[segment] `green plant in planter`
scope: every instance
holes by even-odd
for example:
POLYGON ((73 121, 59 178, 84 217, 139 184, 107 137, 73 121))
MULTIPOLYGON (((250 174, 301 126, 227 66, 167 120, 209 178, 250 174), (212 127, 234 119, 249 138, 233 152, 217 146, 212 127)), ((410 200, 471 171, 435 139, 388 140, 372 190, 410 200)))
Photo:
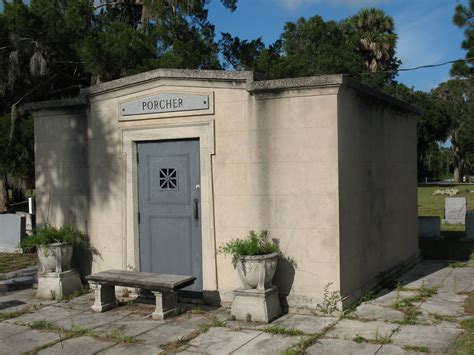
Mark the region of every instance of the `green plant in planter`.
POLYGON ((20 245, 23 249, 29 250, 55 243, 66 243, 71 245, 74 247, 81 247, 85 249, 89 248, 88 240, 86 236, 83 232, 67 227, 56 228, 48 225, 37 227, 33 235, 25 238, 20 245))
POLYGON ((237 238, 230 241, 219 247, 218 251, 219 253, 232 256, 232 263, 235 268, 239 259, 243 256, 251 256, 275 253, 281 254, 279 243, 277 239, 270 240, 267 230, 263 230, 259 233, 251 230, 248 236, 244 239, 237 238))

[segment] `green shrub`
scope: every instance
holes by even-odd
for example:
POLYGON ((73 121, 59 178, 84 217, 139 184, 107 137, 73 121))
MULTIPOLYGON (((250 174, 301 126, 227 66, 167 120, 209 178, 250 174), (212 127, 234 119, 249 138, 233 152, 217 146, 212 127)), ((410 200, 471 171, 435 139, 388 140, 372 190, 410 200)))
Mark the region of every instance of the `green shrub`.
POLYGON ((62 227, 58 229, 52 226, 48 225, 44 225, 37 228, 33 235, 27 237, 21 242, 20 246, 26 250, 30 250, 40 246, 44 246, 48 244, 57 243, 67 243, 73 245, 73 246, 86 247, 88 246, 87 237, 83 232, 75 230, 69 227, 62 227))
POLYGON ((281 254, 281 252, 278 241, 274 239, 270 241, 267 230, 263 230, 259 233, 252 230, 246 238, 244 239, 237 238, 230 241, 219 247, 218 253, 232 256, 232 263, 234 267, 242 256, 250 256, 263 255, 273 253, 277 253, 281 254))

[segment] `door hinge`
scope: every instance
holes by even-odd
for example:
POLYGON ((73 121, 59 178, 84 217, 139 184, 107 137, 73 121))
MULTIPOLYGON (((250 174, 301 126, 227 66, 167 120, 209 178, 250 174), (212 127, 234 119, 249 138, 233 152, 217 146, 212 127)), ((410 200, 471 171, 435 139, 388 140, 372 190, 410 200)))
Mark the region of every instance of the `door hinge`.
POLYGON ((140 212, 138 212, 138 222, 140 225, 140 212))
POLYGON ((139 163, 139 153, 137 148, 137 156, 136 158, 137 162, 137 166, 139 163))

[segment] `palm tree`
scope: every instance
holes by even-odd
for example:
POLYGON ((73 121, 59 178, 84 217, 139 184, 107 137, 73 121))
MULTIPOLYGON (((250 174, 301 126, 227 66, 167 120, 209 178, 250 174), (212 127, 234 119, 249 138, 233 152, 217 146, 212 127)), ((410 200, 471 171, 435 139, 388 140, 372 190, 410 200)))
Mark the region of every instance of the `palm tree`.
POLYGON ((394 59, 396 42, 398 37, 394 32, 394 22, 392 17, 387 15, 381 10, 373 8, 369 8, 361 10, 349 20, 350 25, 355 31, 359 37, 357 50, 359 51, 369 72, 374 73, 380 70, 387 70, 394 59))

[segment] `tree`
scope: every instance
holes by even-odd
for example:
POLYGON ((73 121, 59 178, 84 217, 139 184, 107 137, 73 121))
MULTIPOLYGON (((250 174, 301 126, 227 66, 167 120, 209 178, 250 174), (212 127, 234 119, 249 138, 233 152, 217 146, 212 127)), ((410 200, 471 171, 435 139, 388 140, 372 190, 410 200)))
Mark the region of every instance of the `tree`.
POLYGON ((466 52, 466 62, 458 62, 454 64, 451 70, 451 74, 455 76, 467 77, 474 75, 474 0, 469 0, 469 5, 467 6, 460 4, 456 6, 455 13, 453 20, 454 24, 464 29, 464 39, 461 46, 466 52))
POLYGON ((25 189, 33 186, 34 173, 33 164, 33 125, 31 116, 22 114, 19 110, 20 105, 27 100, 42 100, 60 96, 77 94, 80 87, 89 82, 89 75, 82 70, 79 58, 74 48, 77 42, 81 40, 88 31, 93 8, 89 0, 32 0, 29 6, 18 0, 10 2, 4 1, 4 12, 0 14, 0 103, 0 179, 13 190, 14 198, 20 198, 25 189))
POLYGON ((430 177, 434 177, 437 175, 430 163, 429 157, 433 155, 433 151, 439 149, 439 143, 447 140, 449 133, 449 128, 451 124, 451 115, 448 107, 445 101, 433 94, 415 90, 399 83, 395 83, 385 88, 385 92, 415 106, 420 110, 420 114, 417 118, 417 149, 418 155, 417 159, 418 165, 418 174, 419 178, 430 177))
POLYGON ((401 62, 395 56, 395 49, 397 36, 393 31, 393 19, 380 10, 372 9, 367 9, 341 22, 325 21, 319 16, 314 16, 308 19, 301 18, 294 22, 287 22, 279 39, 266 49, 260 38, 252 40, 242 40, 224 32, 220 45, 226 63, 236 69, 254 70, 269 78, 281 78, 325 74, 348 74, 357 79, 376 88, 381 88, 392 81, 401 62))
POLYGON ((398 67, 395 58, 395 49, 398 36, 394 32, 394 22, 392 17, 388 16, 381 10, 372 8, 363 9, 347 21, 354 29, 358 36, 358 45, 357 49, 362 57, 363 61, 369 72, 374 73, 380 70, 388 70, 398 67))
POLYGON ((237 37, 233 37, 230 33, 222 33, 222 37, 219 43, 219 46, 222 52, 223 57, 227 65, 231 65, 235 70, 254 70, 255 68, 257 59, 265 49, 265 45, 262 40, 261 37, 254 40, 241 40, 237 37))
POLYGON ((139 72, 142 67, 142 71, 158 67, 158 62, 156 58, 156 49, 155 38, 133 28, 124 22, 112 22, 104 27, 93 31, 80 43, 79 51, 81 59, 84 63, 85 70, 94 77, 93 83, 107 81, 125 76, 137 72, 139 72))
POLYGON ((364 70, 361 62, 357 53, 353 50, 355 45, 354 39, 346 35, 343 27, 338 23, 334 21, 325 22, 320 16, 314 16, 307 20, 301 18, 294 23, 290 22, 285 25, 284 31, 281 37, 282 41, 282 48, 285 54, 283 60, 282 71, 281 75, 286 77, 297 76, 303 76, 319 74, 333 74, 340 73, 355 74, 364 70))
POLYGON ((426 166, 432 174, 431 176, 435 177, 442 180, 452 177, 452 164, 453 162, 451 149, 442 145, 433 144, 429 150, 426 161, 426 166))
POLYGON ((362 80, 372 86, 379 88, 392 81, 395 77, 401 61, 396 58, 395 53, 396 45, 398 37, 394 30, 394 19, 390 16, 386 15, 384 11, 373 8, 361 9, 355 16, 354 16, 345 21, 347 27, 346 31, 353 34, 356 38, 357 45, 357 49, 364 64, 371 75, 365 75, 362 80))
MULTIPOLYGON (((94 28, 82 44, 80 49, 81 57, 85 64, 87 70, 99 81, 105 81, 156 68, 219 69, 218 46, 214 39, 215 35, 214 27, 207 19, 208 14, 207 5, 209 1, 199 0, 132 0, 127 2, 113 1, 100 5, 94 19, 94 28)), ((224 6, 232 11, 236 10, 237 0, 221 0, 224 6)))
POLYGON ((265 49, 260 39, 249 41, 231 37, 229 34, 223 34, 223 39, 220 43, 225 60, 236 68, 254 69, 268 78, 279 78, 325 74, 348 73, 356 73, 365 70, 354 48, 355 44, 351 38, 346 35, 342 26, 334 21, 325 21, 319 16, 314 16, 308 19, 301 18, 294 22, 287 22, 279 40, 265 49))
MULTIPOLYGON (((27 4, 21 0, 4 1, 4 12, 0 14, 0 181, 6 182, 9 188, 19 193, 33 186, 34 173, 33 156, 33 133, 32 118, 19 112, 20 105, 27 101, 36 101, 62 97, 76 96, 81 88, 97 82, 114 79, 158 67, 203 69, 208 68, 219 68, 218 45, 214 39, 214 27, 207 19, 209 0, 149 0, 103 1, 95 7, 92 0, 32 0, 27 4)), ((221 0, 222 4, 232 11, 236 9, 237 0, 221 0)))
POLYGON ((458 182, 462 181, 463 177, 468 176, 474 162, 473 158, 474 150, 474 115, 473 90, 474 86, 472 82, 474 78, 462 79, 457 78, 450 80, 439 85, 434 91, 435 95, 442 99, 447 105, 451 119, 449 129, 449 135, 452 145, 454 172, 454 180, 458 182))
POLYGON ((450 129, 450 135, 452 146, 454 169, 454 178, 457 182, 474 171, 474 105, 473 101, 474 95, 474 7, 474 0, 470 0, 466 6, 461 4, 457 5, 453 19, 453 23, 464 30, 464 39, 460 45, 466 52, 466 60, 462 62, 457 62, 452 66, 451 73, 455 78, 440 85, 435 91, 436 95, 445 100, 449 106, 452 119, 450 129))

